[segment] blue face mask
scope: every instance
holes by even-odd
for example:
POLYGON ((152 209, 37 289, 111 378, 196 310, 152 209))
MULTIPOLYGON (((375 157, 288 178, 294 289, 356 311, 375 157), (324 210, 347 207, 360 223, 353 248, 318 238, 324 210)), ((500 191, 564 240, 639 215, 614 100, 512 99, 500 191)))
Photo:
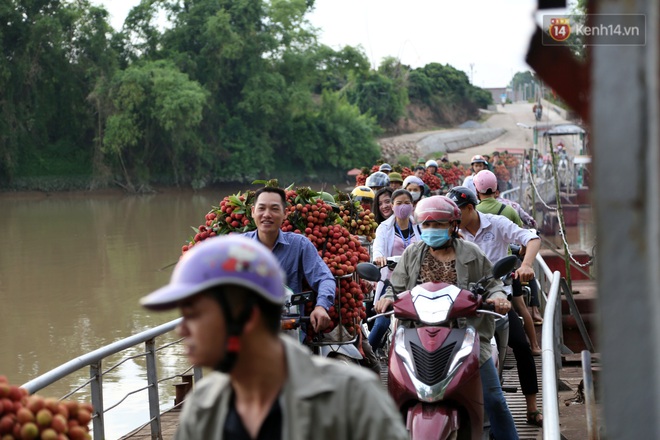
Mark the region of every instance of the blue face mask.
POLYGON ((439 248, 448 242, 450 238, 448 229, 430 229, 423 229, 421 233, 421 237, 422 241, 432 248, 439 248))

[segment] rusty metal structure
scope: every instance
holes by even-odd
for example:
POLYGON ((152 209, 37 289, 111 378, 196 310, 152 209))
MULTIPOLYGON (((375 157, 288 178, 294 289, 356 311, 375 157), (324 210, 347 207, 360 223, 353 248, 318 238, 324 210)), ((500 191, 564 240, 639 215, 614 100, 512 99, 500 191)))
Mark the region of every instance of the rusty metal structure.
MULTIPOLYGON (((656 0, 590 0, 587 4, 588 14, 644 14, 645 45, 589 45, 594 42, 588 37, 586 62, 578 60, 567 47, 549 47, 542 44, 543 31, 539 28, 532 40, 526 61, 546 83, 573 109, 590 129, 593 155, 591 192, 599 246, 598 273, 599 311, 599 344, 602 355, 601 391, 603 396, 602 437, 621 439, 660 438, 660 333, 660 109, 658 52, 660 48, 660 3, 656 0)), ((567 6, 565 1, 538 1, 539 9, 567 6)), ((587 24, 594 17, 587 15, 587 24)))

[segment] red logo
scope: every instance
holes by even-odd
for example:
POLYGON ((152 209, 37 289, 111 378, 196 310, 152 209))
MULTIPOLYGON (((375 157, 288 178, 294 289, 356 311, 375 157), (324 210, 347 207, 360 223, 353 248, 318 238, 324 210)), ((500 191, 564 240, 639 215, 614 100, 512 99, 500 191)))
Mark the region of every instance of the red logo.
POLYGON ((549 29, 548 29, 550 37, 554 40, 558 42, 564 42, 570 37, 571 33, 570 20, 567 18, 552 18, 550 21, 549 29))

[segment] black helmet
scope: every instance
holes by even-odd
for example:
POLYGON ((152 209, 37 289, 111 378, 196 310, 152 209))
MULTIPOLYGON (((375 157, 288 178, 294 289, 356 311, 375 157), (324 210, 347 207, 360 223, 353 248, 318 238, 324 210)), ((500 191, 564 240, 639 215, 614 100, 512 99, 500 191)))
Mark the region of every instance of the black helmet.
POLYGON ((476 195, 472 190, 467 187, 463 186, 456 186, 451 189, 447 194, 447 196, 456 203, 459 208, 463 207, 467 204, 471 204, 475 206, 480 203, 476 195))

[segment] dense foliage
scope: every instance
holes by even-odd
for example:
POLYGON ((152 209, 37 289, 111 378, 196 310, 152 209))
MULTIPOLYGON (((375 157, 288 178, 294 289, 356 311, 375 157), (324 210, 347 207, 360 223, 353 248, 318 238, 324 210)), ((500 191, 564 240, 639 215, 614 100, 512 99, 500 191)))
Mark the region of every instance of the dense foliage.
POLYGON ((474 86, 470 84, 466 73, 448 65, 442 65, 438 63, 430 63, 423 67, 411 71, 409 77, 409 94, 411 101, 416 101, 425 104, 435 113, 441 113, 445 111, 455 111, 459 109, 473 111, 477 108, 483 108, 492 103, 492 95, 486 90, 474 86))
POLYGON ((362 49, 350 47, 335 50, 319 44, 305 17, 314 0, 144 0, 130 12, 121 31, 109 27, 107 11, 84 0, 9 0, 0 5, 0 48, 0 185, 20 188, 25 179, 58 176, 83 177, 87 186, 119 185, 136 192, 155 183, 182 184, 200 187, 222 181, 241 181, 288 172, 297 176, 342 175, 349 168, 376 161, 380 154, 375 137, 405 116, 406 106, 414 100, 435 108, 481 108, 489 103, 489 93, 470 85, 465 74, 449 66, 434 64, 414 70, 388 58, 374 71, 362 49), (165 27, 160 16, 169 19, 165 27))

